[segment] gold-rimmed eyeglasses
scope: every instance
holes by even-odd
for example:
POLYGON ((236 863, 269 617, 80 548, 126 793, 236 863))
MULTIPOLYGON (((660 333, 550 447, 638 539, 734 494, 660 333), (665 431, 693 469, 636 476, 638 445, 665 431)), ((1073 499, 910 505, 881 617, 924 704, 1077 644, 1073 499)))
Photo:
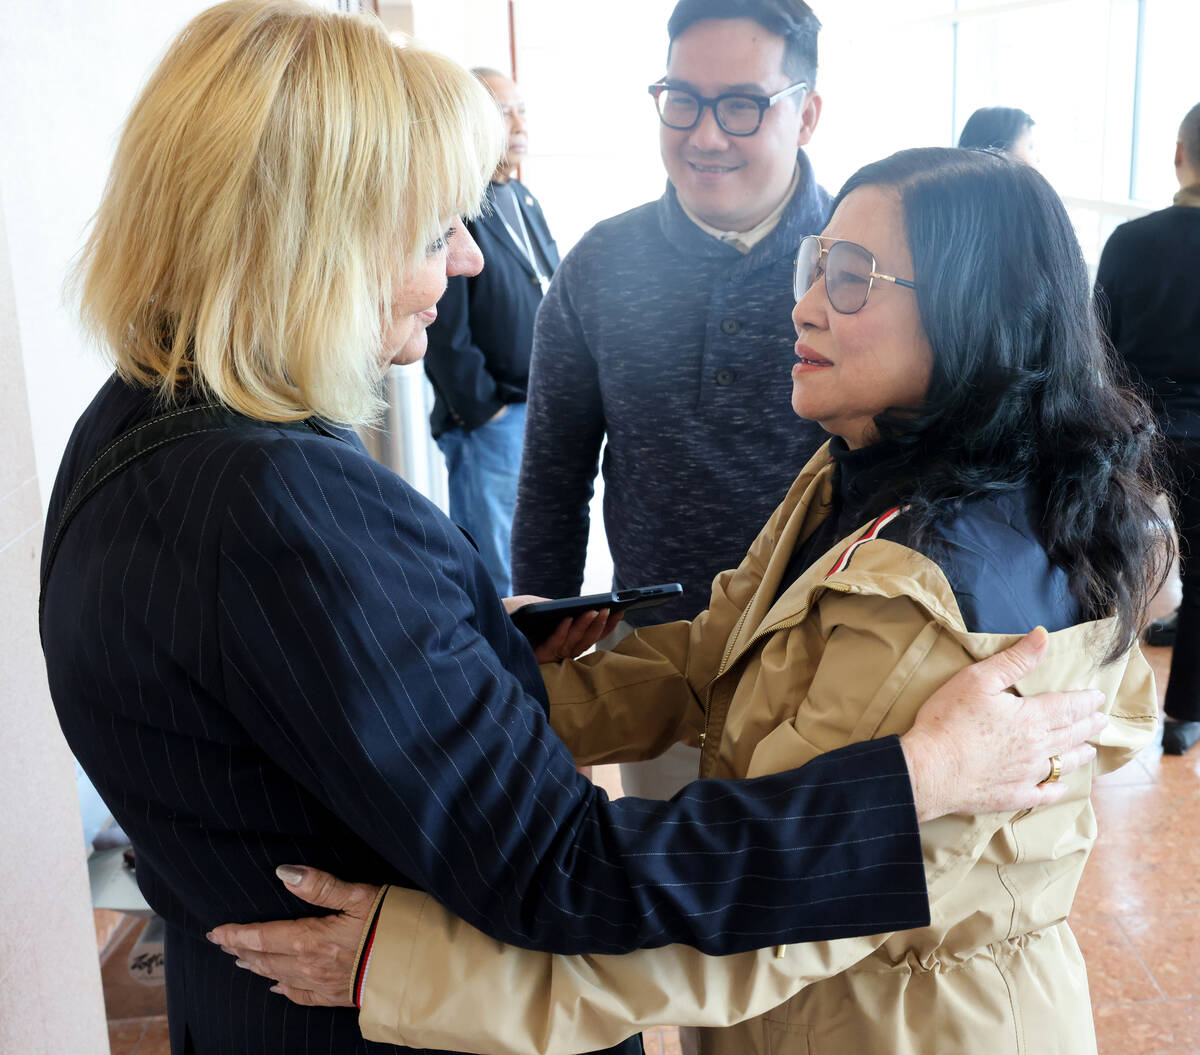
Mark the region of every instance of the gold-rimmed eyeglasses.
POLYGON ((874 257, 865 247, 853 242, 811 235, 801 240, 795 262, 793 286, 795 299, 799 301, 818 278, 824 275, 826 293, 831 306, 840 314, 853 314, 864 308, 875 279, 916 290, 918 285, 914 282, 878 272, 874 257))

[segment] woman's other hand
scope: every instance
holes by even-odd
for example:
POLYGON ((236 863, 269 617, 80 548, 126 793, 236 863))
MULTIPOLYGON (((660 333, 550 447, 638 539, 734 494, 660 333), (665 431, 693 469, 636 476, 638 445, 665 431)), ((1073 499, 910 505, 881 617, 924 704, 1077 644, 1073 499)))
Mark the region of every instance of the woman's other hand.
POLYGON ((950 813, 977 814, 1014 811, 1056 802, 1066 791, 1062 783, 1041 783, 1049 776, 1051 756, 1060 757, 1062 777, 1094 759, 1096 752, 1086 741, 1098 734, 1108 722, 1100 711, 1105 695, 1094 690, 1019 696, 1008 690, 1037 666, 1047 647, 1048 633, 1040 626, 1009 648, 958 673, 927 700, 911 730, 901 738, 912 781, 918 817, 922 822, 950 813))
MULTIPOLYGON (((565 617, 552 634, 542 642, 533 646, 535 656, 539 663, 556 662, 581 655, 615 630, 621 619, 621 613, 602 609, 587 611, 573 619, 565 617)), ((502 599, 502 603, 509 614, 526 605, 547 600, 547 598, 534 595, 521 595, 502 599)))
POLYGON ((311 904, 333 910, 333 914, 320 917, 241 925, 225 923, 206 935, 225 952, 236 957, 239 966, 277 982, 272 989, 298 1004, 314 1006, 354 1006, 352 995, 356 959, 364 932, 381 888, 376 885, 349 883, 313 868, 286 865, 276 871, 292 894, 311 904))
POLYGON ((501 598, 501 602, 507 613, 511 616, 516 610, 529 604, 547 601, 548 598, 536 595, 519 595, 515 596, 501 598))

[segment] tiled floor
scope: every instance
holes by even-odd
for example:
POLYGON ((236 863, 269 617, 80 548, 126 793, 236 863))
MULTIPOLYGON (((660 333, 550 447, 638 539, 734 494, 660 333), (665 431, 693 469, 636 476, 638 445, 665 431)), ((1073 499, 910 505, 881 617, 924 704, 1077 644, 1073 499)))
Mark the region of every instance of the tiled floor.
MULTIPOLYGON (((1088 963, 1100 1055, 1200 1055, 1200 748, 1184 758, 1163 758, 1156 746, 1121 770, 1101 780, 1093 793, 1101 831, 1076 900, 1072 923, 1088 963)), ((140 928, 137 923, 97 913, 98 943, 106 947, 105 994, 110 1016, 111 1055, 169 1055, 161 988, 152 991, 122 978, 126 952, 140 928)), ((676 1031, 667 1027, 645 1033, 646 1055, 681 1055, 676 1031)), ((1167 649, 1146 649, 1162 693, 1171 653, 1167 649)), ((620 786, 615 767, 596 767, 596 780, 614 792, 620 786)))
POLYGON ((677 1029, 664 1027, 660 1029, 648 1030, 643 1035, 643 1041, 646 1055, 682 1055, 677 1029))
POLYGON ((97 935, 101 942, 101 974, 109 1026, 110 1055, 169 1055, 170 1050, 166 1016, 165 989, 160 986, 145 986, 130 977, 127 967, 127 956, 146 923, 142 919, 97 909, 97 935))
MULTIPOLYGON (((1195 1055, 1200 1052, 1200 749, 1184 757, 1165 757, 1153 746, 1124 768, 1099 781, 1093 795, 1099 822, 1099 837, 1075 902, 1072 924, 1088 962, 1100 1055, 1195 1055)), ((1146 654, 1154 667, 1161 697, 1167 678, 1171 650, 1147 648, 1146 654)))

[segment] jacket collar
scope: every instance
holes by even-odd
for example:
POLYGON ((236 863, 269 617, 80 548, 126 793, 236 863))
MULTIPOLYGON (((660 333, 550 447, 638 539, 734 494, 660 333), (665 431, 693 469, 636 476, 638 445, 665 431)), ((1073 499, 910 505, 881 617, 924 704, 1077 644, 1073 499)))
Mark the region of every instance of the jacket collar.
POLYGON ((774 543, 760 583, 733 637, 720 673, 730 668, 758 637, 801 622, 820 595, 830 589, 869 595, 908 595, 948 625, 966 631, 949 582, 932 561, 907 547, 881 539, 865 543, 846 566, 832 572, 843 552, 870 534, 881 511, 872 507, 890 451, 883 443, 851 452, 841 440, 833 439, 816 452, 797 479, 785 502, 791 506, 774 543), (830 514, 846 520, 845 530, 828 550, 816 556, 807 569, 776 598, 795 546, 808 538, 830 514))
POLYGON ((1193 184, 1180 189, 1178 193, 1174 196, 1173 203, 1178 206, 1196 207, 1200 207, 1200 184, 1193 184))
POLYGON ((123 391, 131 401, 130 410, 121 423, 120 430, 125 431, 155 419, 169 409, 181 409, 196 410, 210 408, 224 411, 243 419, 248 424, 265 427, 296 431, 305 431, 339 441, 366 453, 365 445, 355 429, 334 424, 315 415, 288 421, 275 422, 249 416, 221 402, 198 385, 189 385, 172 398, 169 404, 164 404, 158 394, 149 388, 139 384, 126 382, 114 373, 106 383, 105 389, 111 386, 118 391, 123 391))
POLYGON ((804 150, 797 153, 798 178, 797 187, 773 231, 759 242, 746 254, 703 231, 688 217, 680 203, 674 186, 669 182, 657 208, 660 227, 667 240, 685 257, 699 257, 728 261, 732 266, 731 278, 742 279, 760 268, 769 267, 780 259, 793 257, 801 237, 821 231, 828 220, 831 198, 824 188, 816 183, 810 163, 804 150))
POLYGON ((489 231, 495 239, 531 277, 536 277, 535 272, 522 250, 515 244, 497 213, 496 193, 510 193, 502 188, 511 187, 536 251, 554 268, 554 258, 549 249, 549 232, 544 228, 536 212, 528 204, 533 199, 523 184, 514 178, 506 184, 489 183, 486 193, 484 210, 475 222, 489 231))
POLYGON ((888 491, 893 472, 892 462, 896 454, 894 444, 879 442, 852 451, 839 436, 829 440, 829 452, 834 468, 838 513, 847 531, 881 513, 879 495, 888 491))
POLYGON ((792 554, 798 544, 810 535, 833 510, 834 467, 826 444, 815 453, 798 477, 785 501, 791 509, 772 545, 771 554, 755 593, 730 641, 726 660, 720 669, 724 671, 745 651, 758 628, 803 616, 809 602, 797 594, 797 585, 808 578, 808 571, 775 601, 776 595, 792 554))

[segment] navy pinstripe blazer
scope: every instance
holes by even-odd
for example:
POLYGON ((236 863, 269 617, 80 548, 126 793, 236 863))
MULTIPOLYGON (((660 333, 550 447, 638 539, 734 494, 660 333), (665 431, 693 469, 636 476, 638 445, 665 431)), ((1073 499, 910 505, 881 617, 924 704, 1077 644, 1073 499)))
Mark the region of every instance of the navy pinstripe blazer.
MULTIPOLYGON (((670 803, 610 800, 581 776, 548 725, 544 692, 532 651, 506 615, 469 543, 435 507, 367 455, 355 438, 250 424, 179 441, 143 459, 99 490, 82 509, 62 543, 45 595, 43 642, 53 698, 68 742, 136 846, 138 884, 169 925, 166 961, 173 1053, 337 1053, 387 1050, 361 1040, 354 1011, 293 1007, 202 938, 214 924, 310 914, 275 878, 273 868, 284 861, 317 865, 342 876, 420 886, 476 926, 503 940, 546 950, 612 952, 682 941, 719 954, 769 944, 922 925, 927 919, 920 852, 907 772, 895 738, 837 752, 795 772, 743 782, 700 781, 670 803)), ((75 426, 46 520, 51 533, 70 487, 101 447, 155 409, 149 394, 112 379, 75 426)))

